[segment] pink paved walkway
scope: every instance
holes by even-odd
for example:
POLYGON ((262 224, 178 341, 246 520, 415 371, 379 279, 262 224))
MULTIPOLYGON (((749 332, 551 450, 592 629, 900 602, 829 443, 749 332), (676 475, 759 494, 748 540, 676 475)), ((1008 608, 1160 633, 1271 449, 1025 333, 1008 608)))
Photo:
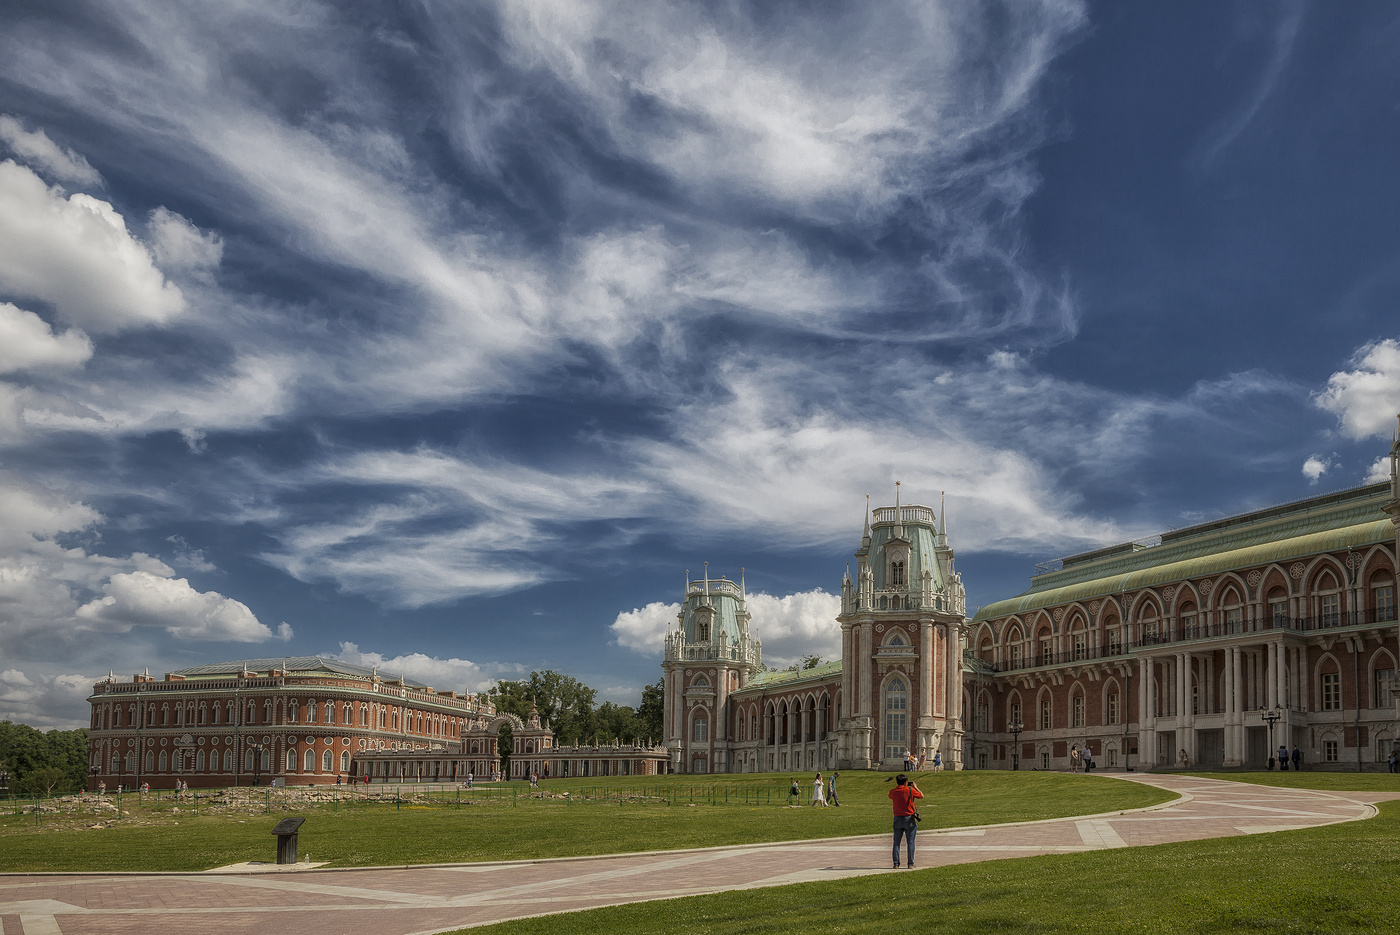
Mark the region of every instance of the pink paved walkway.
MULTIPOLYGON (((687 895, 890 872, 888 834, 830 840, 601 857, 390 869, 326 870, 268 873, 0 875, 0 935, 114 935, 163 931, 217 935, 285 930, 307 935, 372 932, 376 935, 418 935, 527 916, 687 895)), ((928 867, 1020 856, 1074 852, 1294 829, 1367 818, 1375 814, 1373 802, 1400 797, 1400 793, 1335 793, 1282 789, 1182 776, 1139 776, 1127 778, 1183 794, 1183 800, 1151 810, 1107 816, 920 833, 917 865, 928 867)))

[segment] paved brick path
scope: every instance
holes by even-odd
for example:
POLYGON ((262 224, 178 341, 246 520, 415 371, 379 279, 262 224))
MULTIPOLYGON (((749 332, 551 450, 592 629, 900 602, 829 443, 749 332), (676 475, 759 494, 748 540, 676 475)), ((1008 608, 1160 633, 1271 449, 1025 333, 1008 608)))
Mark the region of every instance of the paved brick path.
MULTIPOLYGON (((601 857, 389 869, 283 871, 271 873, 0 875, 0 935, 115 935, 158 931, 226 935, 286 930, 308 935, 373 932, 377 935, 415 935, 534 915, 679 896, 891 872, 888 834, 832 840, 601 857)), ((1400 797, 1400 793, 1334 793, 1282 789, 1182 776, 1138 776, 1127 778, 1183 794, 1184 800, 1150 810, 1118 815, 919 833, 917 866, 927 867, 1038 854, 1065 853, 1294 829, 1371 817, 1376 801, 1400 797)))

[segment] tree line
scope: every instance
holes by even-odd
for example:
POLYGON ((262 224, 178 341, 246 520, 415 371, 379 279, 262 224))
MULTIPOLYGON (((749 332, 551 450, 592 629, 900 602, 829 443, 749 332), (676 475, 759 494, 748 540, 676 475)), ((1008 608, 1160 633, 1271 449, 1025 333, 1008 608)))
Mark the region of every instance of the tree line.
MULTIPOLYGON (((528 679, 499 682, 487 693, 499 711, 527 719, 533 706, 543 721, 547 721, 560 745, 620 742, 660 742, 664 740, 664 697, 662 680, 644 687, 640 705, 635 708, 608 701, 596 705, 596 690, 577 680, 554 670, 532 671, 528 679)), ((511 747, 505 746, 501 753, 506 754, 511 747)))
POLYGON ((37 794, 47 796, 74 792, 85 787, 89 780, 87 729, 41 731, 28 725, 2 720, 0 724, 0 771, 8 775, 8 789, 11 794, 37 794))

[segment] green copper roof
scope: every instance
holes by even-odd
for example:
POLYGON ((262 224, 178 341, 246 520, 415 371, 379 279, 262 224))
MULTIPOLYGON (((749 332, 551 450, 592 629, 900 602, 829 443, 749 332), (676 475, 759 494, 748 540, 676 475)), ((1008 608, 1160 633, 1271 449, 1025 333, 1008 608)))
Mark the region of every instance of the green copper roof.
POLYGON ((789 687, 798 682, 810 680, 820 681, 842 672, 842 663, 839 659, 821 664, 815 667, 794 672, 789 670, 773 671, 764 671, 756 674, 741 691, 748 691, 756 689, 768 689, 780 686, 789 687))
MULTIPOLYGON (((910 542, 910 559, 906 574, 910 586, 917 587, 926 567, 932 574, 934 590, 942 590, 944 586, 942 572, 936 557, 935 544, 935 532, 933 526, 907 521, 902 526, 904 538, 910 542)), ((894 526, 885 524, 877 524, 871 529, 871 556, 881 556, 885 547, 893 537, 894 526)), ((887 566, 884 561, 877 560, 870 562, 874 589, 881 590, 891 586, 886 581, 887 566)), ((904 512, 909 513, 915 510, 926 511, 932 517, 932 511, 921 507, 906 507, 904 512)))
MULTIPOLYGON (((375 674, 372 668, 317 656, 301 657, 291 656, 240 660, 196 666, 174 671, 172 674, 188 679, 211 678, 226 678, 238 675, 245 668, 250 672, 264 674, 272 670, 283 670, 292 675, 344 675, 369 679, 375 674)), ((380 679, 386 682, 397 682, 401 677, 397 672, 379 672, 380 679)), ((425 684, 411 679, 403 678, 404 685, 417 688, 428 688, 425 684)))
POLYGON ((973 620, 982 621, 1159 584, 1296 559, 1315 554, 1394 541, 1397 530, 1381 507, 1390 501, 1389 484, 1379 484, 1324 496, 1164 534, 1160 545, 1135 548, 1117 547, 1066 559, 1064 568, 1037 576, 1025 594, 982 607, 973 620))

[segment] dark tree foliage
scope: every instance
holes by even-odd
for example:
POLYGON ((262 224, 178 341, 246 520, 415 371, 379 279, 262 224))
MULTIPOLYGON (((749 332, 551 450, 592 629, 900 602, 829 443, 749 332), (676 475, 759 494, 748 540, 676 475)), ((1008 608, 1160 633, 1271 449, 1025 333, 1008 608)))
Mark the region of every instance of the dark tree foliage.
POLYGON ((528 680, 500 682, 488 692, 499 710, 514 714, 523 719, 528 717, 532 704, 536 707, 541 718, 548 721, 560 744, 568 744, 591 739, 595 725, 594 714, 595 690, 573 678, 553 670, 533 671, 528 680))
POLYGON ((665 739, 664 730, 664 678, 643 688, 641 703, 637 710, 637 716, 641 738, 645 740, 661 741, 665 739))
POLYGON ((526 720, 533 704, 543 721, 547 721, 560 744, 657 740, 663 738, 663 690, 661 681, 644 687, 641 708, 607 702, 595 705, 596 691, 573 678, 553 670, 532 672, 528 680, 498 682, 488 693, 498 710, 526 720))
POLYGON ((0 761, 10 776, 9 785, 12 792, 19 793, 56 794, 73 792, 85 787, 89 778, 87 766, 88 752, 87 729, 65 731, 53 730, 46 733, 24 724, 0 721, 0 761))

